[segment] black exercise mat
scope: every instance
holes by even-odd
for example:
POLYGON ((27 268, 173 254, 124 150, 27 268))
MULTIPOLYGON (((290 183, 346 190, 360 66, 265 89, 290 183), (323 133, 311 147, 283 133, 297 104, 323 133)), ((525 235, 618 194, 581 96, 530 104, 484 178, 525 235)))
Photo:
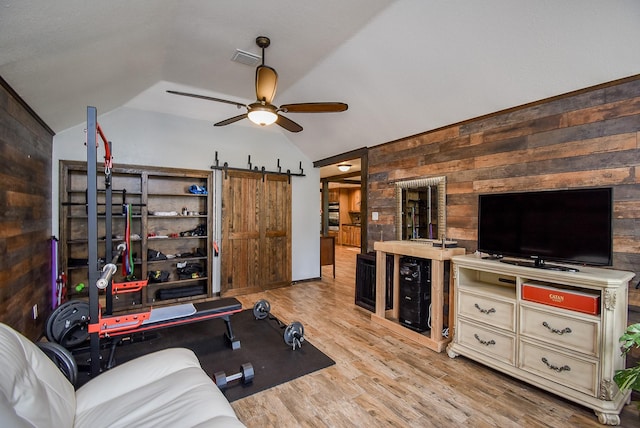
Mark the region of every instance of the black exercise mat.
POLYGON ((230 402, 237 400, 332 365, 334 361, 311 344, 307 339, 295 351, 283 341, 284 329, 273 319, 256 320, 252 310, 245 310, 231 316, 231 323, 235 336, 241 341, 241 348, 233 351, 223 338, 227 327, 222 319, 216 319, 158 330, 146 335, 146 340, 133 343, 126 343, 118 347, 115 355, 116 363, 120 364, 137 357, 154 351, 171 347, 185 347, 193 350, 198 357, 204 370, 211 376, 218 371, 224 371, 227 376, 239 372, 241 365, 248 362, 253 365, 255 375, 252 384, 244 385, 239 381, 231 383, 224 393, 230 402))

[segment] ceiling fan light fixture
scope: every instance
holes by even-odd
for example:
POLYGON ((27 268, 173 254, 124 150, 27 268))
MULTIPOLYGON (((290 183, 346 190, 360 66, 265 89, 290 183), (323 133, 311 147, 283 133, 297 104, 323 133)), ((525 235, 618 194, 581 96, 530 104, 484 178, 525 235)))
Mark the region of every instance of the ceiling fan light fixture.
POLYGON ((265 106, 256 106, 251 109, 248 113, 248 117, 252 122, 261 126, 267 126, 272 124, 277 121, 278 116, 273 110, 265 106))
MULTIPOLYGON (((265 64, 265 50, 270 44, 270 39, 265 36, 258 36, 255 43, 262 51, 261 57, 238 49, 232 59, 240 63, 251 64, 261 60, 261 64, 256 68, 255 83, 256 101, 248 105, 234 101, 178 91, 166 91, 174 94, 235 105, 239 108, 247 108, 247 113, 239 115, 214 123, 214 126, 225 126, 247 118, 252 122, 261 126, 267 126, 275 123, 289 132, 296 133, 303 130, 302 126, 278 112, 287 113, 335 113, 347 110, 348 104, 337 102, 318 102, 286 104, 279 107, 271 103, 276 93, 278 76, 275 69, 265 64)), ((349 170, 350 166, 345 171, 349 170)))
POLYGON ((337 166, 340 171, 342 172, 346 172, 350 170, 351 166, 350 164, 338 164, 337 166))

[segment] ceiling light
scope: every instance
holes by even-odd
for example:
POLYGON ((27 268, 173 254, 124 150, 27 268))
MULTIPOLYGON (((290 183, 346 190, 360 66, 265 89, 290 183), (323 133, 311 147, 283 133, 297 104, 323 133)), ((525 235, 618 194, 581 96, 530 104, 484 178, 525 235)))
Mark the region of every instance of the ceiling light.
POLYGON ((349 164, 338 164, 337 166, 340 171, 343 172, 348 172, 351 167, 351 165, 349 164))
POLYGON ((262 105, 258 104, 257 106, 250 106, 251 108, 248 114, 248 118, 254 123, 262 126, 271 125, 277 120, 278 116, 275 111, 274 107, 270 105, 262 105))

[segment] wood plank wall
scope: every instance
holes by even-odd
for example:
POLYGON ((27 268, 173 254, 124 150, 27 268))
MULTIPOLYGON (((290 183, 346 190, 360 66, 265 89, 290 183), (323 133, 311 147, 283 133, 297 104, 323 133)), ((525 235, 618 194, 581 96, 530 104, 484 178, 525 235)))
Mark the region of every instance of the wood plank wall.
MULTIPOLYGON (((447 179, 447 237, 455 239, 470 252, 475 252, 477 244, 477 221, 478 195, 484 193, 605 186, 614 188, 614 268, 640 272, 640 188, 637 168, 640 163, 640 75, 631 78, 557 97, 464 122, 371 148, 369 152, 368 217, 374 211, 379 212, 379 221, 369 223, 367 248, 372 251, 374 241, 395 239, 395 204, 394 181, 422 177, 446 175, 447 179)), ((640 277, 631 282, 634 286, 640 277)))
POLYGON ((42 334, 45 318, 50 311, 50 283, 51 267, 50 256, 52 187, 51 172, 53 131, 44 124, 0 77, 0 205, 0 321, 13 327, 33 340, 42 334), (38 304, 39 316, 34 322, 32 315, 32 306, 38 304))

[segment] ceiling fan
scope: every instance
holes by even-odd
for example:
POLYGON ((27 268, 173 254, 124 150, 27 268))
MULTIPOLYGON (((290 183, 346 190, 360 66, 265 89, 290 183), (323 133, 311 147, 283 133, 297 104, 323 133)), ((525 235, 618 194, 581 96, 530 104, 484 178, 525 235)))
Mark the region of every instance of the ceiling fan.
POLYGON ((243 107, 247 109, 246 113, 215 123, 214 126, 225 126, 246 118, 257 124, 264 126, 275 123, 291 132, 300 132, 303 128, 297 123, 285 117, 280 113, 322 113, 341 112, 348 109, 348 105, 340 102, 320 102, 285 104, 278 107, 272 104, 277 89, 277 73, 275 69, 265 65, 265 50, 270 44, 270 39, 265 36, 258 36, 255 43, 262 49, 262 64, 257 67, 255 81, 257 102, 246 105, 238 102, 201 95, 169 90, 168 93, 235 105, 239 108, 243 107))

